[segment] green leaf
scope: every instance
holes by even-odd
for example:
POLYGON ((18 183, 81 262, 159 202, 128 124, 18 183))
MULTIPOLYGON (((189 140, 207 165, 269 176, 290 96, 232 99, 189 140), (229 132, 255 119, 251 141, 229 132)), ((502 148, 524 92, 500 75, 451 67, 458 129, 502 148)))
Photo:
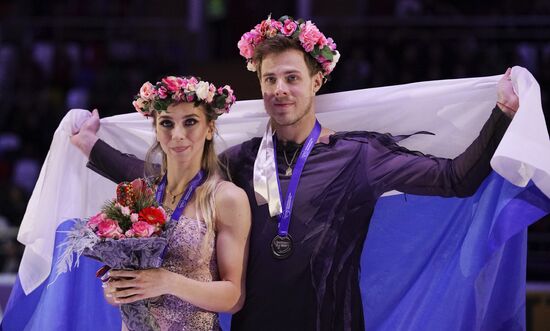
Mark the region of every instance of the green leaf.
POLYGON ((324 46, 322 50, 321 48, 321 55, 327 59, 327 60, 332 61, 333 57, 333 55, 332 51, 329 46, 324 46))

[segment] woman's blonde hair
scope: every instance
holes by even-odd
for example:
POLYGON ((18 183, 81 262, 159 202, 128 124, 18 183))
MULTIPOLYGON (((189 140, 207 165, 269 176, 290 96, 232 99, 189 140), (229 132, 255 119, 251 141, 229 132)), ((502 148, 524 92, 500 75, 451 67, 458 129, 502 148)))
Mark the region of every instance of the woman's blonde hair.
MULTIPOLYGON (((195 192, 197 205, 196 204, 197 219, 203 219, 207 227, 205 239, 214 234, 216 230, 216 215, 215 200, 214 196, 216 188, 220 180, 220 163, 214 148, 213 139, 205 141, 201 162, 201 169, 205 171, 206 178, 201 186, 199 186, 195 192)), ((157 177, 156 185, 167 172, 167 157, 157 140, 148 150, 145 159, 145 173, 146 177, 157 177), (159 153, 162 159, 160 170, 155 166, 153 161, 159 153)), ((213 137, 216 132, 214 112, 209 110, 209 105, 202 104, 197 107, 200 107, 205 115, 208 124, 212 123, 214 132, 213 137)), ((153 128, 156 128, 157 113, 153 111, 153 128)), ((203 245, 210 241, 204 240, 203 245)))

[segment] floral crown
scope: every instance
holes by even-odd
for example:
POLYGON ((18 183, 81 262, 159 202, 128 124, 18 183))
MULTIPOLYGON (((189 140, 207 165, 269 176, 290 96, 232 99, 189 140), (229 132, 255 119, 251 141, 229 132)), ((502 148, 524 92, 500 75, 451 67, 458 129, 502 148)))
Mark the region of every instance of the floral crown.
POLYGON ((167 76, 154 85, 149 82, 145 82, 140 89, 139 93, 134 98, 133 105, 137 111, 146 116, 151 116, 153 111, 161 112, 166 111, 169 105, 180 102, 192 102, 197 106, 202 103, 210 106, 215 113, 214 118, 224 113, 228 113, 230 108, 234 103, 236 98, 231 87, 227 85, 217 88, 212 84, 199 78, 191 76, 183 77, 167 76))
POLYGON ((284 36, 299 41, 305 52, 312 56, 322 67, 324 76, 328 76, 332 72, 340 57, 340 53, 336 49, 336 45, 332 38, 327 38, 319 30, 313 22, 300 19, 296 20, 288 16, 282 16, 279 20, 275 20, 270 17, 258 24, 251 30, 243 35, 237 45, 241 54, 247 61, 247 66, 248 70, 255 72, 257 64, 252 61, 255 47, 265 40, 278 35, 284 36))

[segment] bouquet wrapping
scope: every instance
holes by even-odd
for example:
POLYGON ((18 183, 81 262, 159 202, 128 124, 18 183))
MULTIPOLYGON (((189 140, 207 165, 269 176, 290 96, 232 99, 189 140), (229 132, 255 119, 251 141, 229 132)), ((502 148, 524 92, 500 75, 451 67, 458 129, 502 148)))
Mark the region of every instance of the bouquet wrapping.
MULTIPOLYGON (((166 214, 163 208, 159 206, 152 189, 144 179, 137 179, 131 182, 124 182, 117 185, 117 198, 107 202, 98 214, 87 219, 77 219, 72 230, 67 233, 66 239, 63 243, 63 253, 57 263, 56 270, 57 275, 70 270, 73 265, 77 268, 79 259, 83 255, 98 260, 107 266, 102 270, 115 269, 137 270, 142 269, 159 268, 162 264, 163 256, 167 246, 166 214)), ((155 319, 149 312, 149 305, 154 304, 151 299, 147 299, 128 304, 122 304, 120 308, 123 320, 130 331, 159 330, 158 324, 155 319)), ((102 281, 106 281, 109 277, 103 277, 102 281)))

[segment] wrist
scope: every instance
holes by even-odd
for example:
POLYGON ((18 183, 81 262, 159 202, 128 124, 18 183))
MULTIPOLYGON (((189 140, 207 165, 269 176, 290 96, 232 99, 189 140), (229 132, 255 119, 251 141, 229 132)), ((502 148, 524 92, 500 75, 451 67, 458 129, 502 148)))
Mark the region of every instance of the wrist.
POLYGON ((164 284, 164 285, 161 290, 161 295, 172 294, 173 294, 173 288, 177 288, 178 286, 178 281, 179 281, 178 277, 174 277, 178 274, 176 274, 168 270, 161 268, 161 277, 160 277, 162 281, 159 283, 164 284))
POLYGON ((81 150, 84 155, 88 158, 90 157, 91 151, 94 146, 99 139, 97 135, 89 133, 83 132, 80 133, 71 137, 71 140, 76 147, 81 150))
POLYGON ((518 110, 519 106, 519 99, 518 97, 514 95, 514 96, 507 98, 497 98, 497 106, 503 111, 510 111, 515 112, 518 110))

